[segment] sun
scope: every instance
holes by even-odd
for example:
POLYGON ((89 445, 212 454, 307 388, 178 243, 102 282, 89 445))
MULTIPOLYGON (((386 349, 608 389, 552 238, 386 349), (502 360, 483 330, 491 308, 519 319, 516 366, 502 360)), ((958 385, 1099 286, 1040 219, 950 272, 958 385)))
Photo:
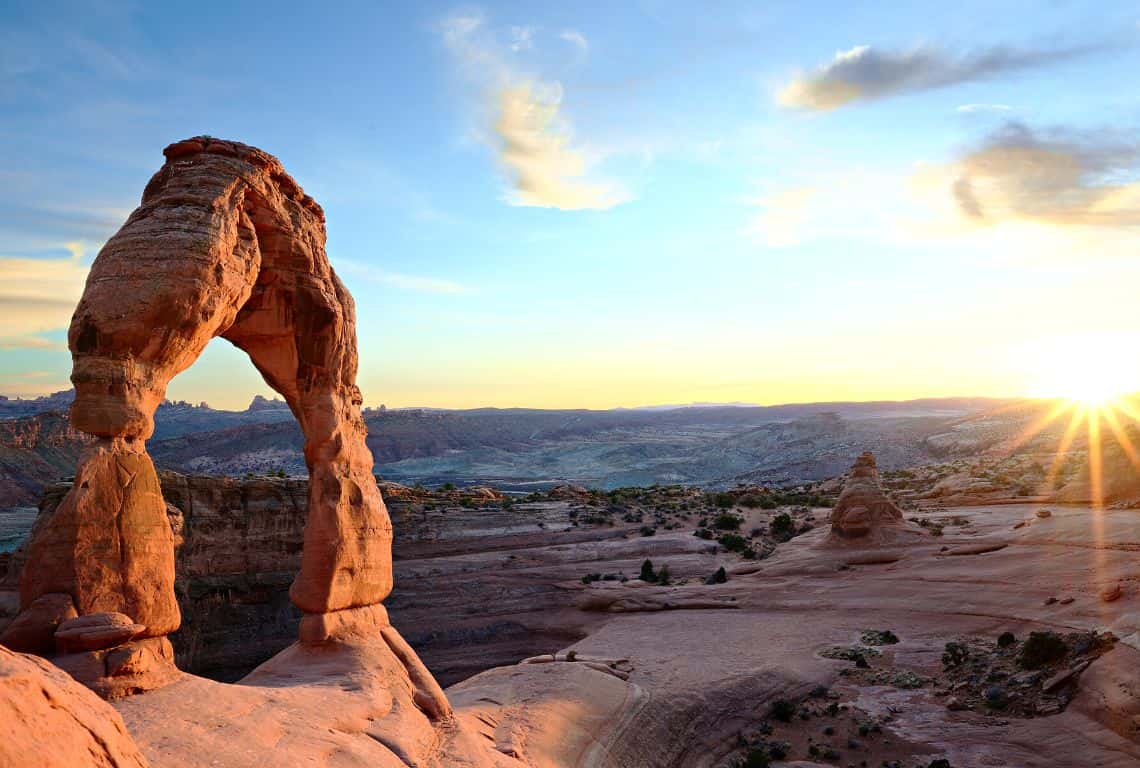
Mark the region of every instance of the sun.
POLYGON ((1047 349, 1041 350, 1032 378, 1034 382, 1032 396, 1051 399, 1063 399, 1088 409, 1102 410, 1140 388, 1140 364, 1133 352, 1135 338, 1123 339, 1114 333, 1096 333, 1054 339, 1047 349))

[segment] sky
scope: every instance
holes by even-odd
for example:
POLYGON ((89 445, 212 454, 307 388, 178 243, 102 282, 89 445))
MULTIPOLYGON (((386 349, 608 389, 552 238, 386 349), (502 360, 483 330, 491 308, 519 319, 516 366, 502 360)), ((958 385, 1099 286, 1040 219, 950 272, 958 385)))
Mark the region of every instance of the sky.
MULTIPOLYGON (((237 140, 271 151, 326 211, 330 261, 356 299, 364 404, 374 406, 601 408, 692 402, 772 403, 975 395, 1052 395, 1093 380, 1140 390, 1140 314, 1134 310, 1140 267, 1140 9, 1132 2, 617 2, 452 4, 431 2, 239 3, 10 2, 0 14, 0 395, 29 397, 69 387, 66 329, 91 261, 136 205, 167 144, 200 133, 237 140)), ((167 396, 235 410, 270 391, 240 351, 215 338, 199 361, 171 383, 167 396)))

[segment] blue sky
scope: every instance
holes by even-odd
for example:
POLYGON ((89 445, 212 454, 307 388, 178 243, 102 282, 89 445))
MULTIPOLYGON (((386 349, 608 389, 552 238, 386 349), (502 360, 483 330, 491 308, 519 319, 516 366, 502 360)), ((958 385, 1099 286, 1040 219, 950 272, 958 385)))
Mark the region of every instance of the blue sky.
MULTIPOLYGON (((67 387, 66 327, 89 263, 134 206, 168 142, 201 133, 239 140, 272 152, 327 211, 330 259, 357 299, 363 388, 367 405, 599 407, 697 401, 776 402, 966 394, 1054 394, 1092 375, 1140 387, 1134 364, 1120 360, 1140 339, 1132 295, 1140 277, 1140 12, 1133 3, 679 3, 337 3, 334 10, 289 3, 170 4, 9 2, 0 11, 0 282, 0 394, 28 396, 67 387)), ((198 364, 172 382, 169 396, 237 408, 268 389, 240 353, 216 339, 198 364)))

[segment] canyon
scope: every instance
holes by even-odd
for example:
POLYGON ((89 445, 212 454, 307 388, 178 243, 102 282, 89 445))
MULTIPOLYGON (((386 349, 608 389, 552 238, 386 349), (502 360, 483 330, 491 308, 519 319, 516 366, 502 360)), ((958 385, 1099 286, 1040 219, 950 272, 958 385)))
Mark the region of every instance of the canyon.
POLYGON ((1052 402, 958 400, 749 408, 703 406, 659 411, 365 411, 357 383, 355 304, 325 256, 325 215, 275 158, 251 146, 202 136, 170 144, 137 209, 97 256, 68 332, 75 388, 66 415, 4 400, 4 498, 19 507, 40 501, 29 536, 0 565, 0 763, 14 765, 227 766, 698 766, 1099 766, 1124 768, 1140 760, 1140 612, 1135 610, 1140 486, 1129 449, 1135 424, 1115 425, 1116 449, 1090 425, 1085 438, 1052 402), (166 385, 219 336, 241 349, 286 405, 261 400, 236 417, 166 400, 166 385), (433 491, 416 483, 452 477, 433 491))

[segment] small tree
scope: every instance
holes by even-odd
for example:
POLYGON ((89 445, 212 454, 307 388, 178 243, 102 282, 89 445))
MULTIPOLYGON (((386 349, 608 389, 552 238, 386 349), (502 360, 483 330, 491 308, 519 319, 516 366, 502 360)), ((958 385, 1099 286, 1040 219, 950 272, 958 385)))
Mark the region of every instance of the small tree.
POLYGON ((651 560, 646 559, 643 563, 640 570, 639 579, 646 582, 655 582, 657 579, 657 575, 654 570, 651 560))
POLYGON ((663 565, 657 575, 657 583, 661 585, 668 585, 671 583, 671 579, 667 565, 663 565))
POLYGON ((726 583, 727 579, 727 575, 724 567, 722 565, 720 568, 706 579, 706 584, 719 584, 726 583))

